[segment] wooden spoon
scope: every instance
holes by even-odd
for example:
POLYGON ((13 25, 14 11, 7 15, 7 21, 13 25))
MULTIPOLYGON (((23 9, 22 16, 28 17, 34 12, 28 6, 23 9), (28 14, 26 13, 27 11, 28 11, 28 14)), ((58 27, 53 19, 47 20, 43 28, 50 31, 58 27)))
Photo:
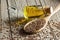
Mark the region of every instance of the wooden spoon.
POLYGON ((50 20, 51 16, 53 16, 55 13, 60 10, 59 8, 55 10, 53 13, 53 8, 52 7, 50 7, 50 12, 51 14, 48 17, 42 18, 43 20, 45 20, 45 24, 44 23, 42 27, 38 25, 35 25, 39 23, 37 21, 39 21, 41 26, 42 21, 39 21, 40 19, 36 19, 29 22, 24 27, 24 30, 29 33, 36 33, 40 31, 46 27, 49 20, 50 20), (35 29, 37 29, 36 31, 35 29), (37 28, 38 27, 38 29, 37 28), (35 27, 36 27, 36 28, 35 27), (41 27, 41 28, 40 27, 41 27))

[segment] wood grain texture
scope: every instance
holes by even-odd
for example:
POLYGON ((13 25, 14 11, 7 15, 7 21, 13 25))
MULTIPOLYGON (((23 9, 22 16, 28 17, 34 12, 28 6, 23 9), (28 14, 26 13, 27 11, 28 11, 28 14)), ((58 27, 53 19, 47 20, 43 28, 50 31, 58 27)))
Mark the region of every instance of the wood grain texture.
MULTIPOLYGON (((41 32, 38 33, 33 35, 28 35, 27 37, 25 34, 24 35, 21 34, 19 34, 20 26, 19 27, 14 27, 14 26, 12 26, 12 38, 13 38, 13 40, 29 40, 30 37, 30 40, 60 40, 60 29, 56 29, 56 27, 53 26, 52 24, 53 22, 50 22, 50 24, 48 24, 46 28, 41 31, 41 32), (25 36, 24 35, 25 35, 25 36), (58 36, 59 36, 59 37, 58 36)), ((27 5, 35 5, 38 4, 38 5, 41 5, 40 3, 39 0, 36 0, 36 3, 35 3, 35 0, 28 0, 26 1, 26 0, 8 0, 9 1, 9 5, 10 7, 9 8, 10 9, 10 16, 14 18, 14 17, 17 17, 18 16, 19 17, 23 16, 23 8, 24 8, 24 6, 27 6, 27 5), (12 9, 11 7, 14 7, 16 10, 12 9), (28 1, 28 4, 26 3, 28 1)), ((4 23, 4 20, 8 19, 7 4, 6 4, 6 0, 1 0, 1 13, 0 15, 2 19, 2 22, 0 22, 0 23, 2 23, 2 35, 0 37, 1 40, 3 39, 3 40, 10 40, 11 39, 11 34, 10 34, 10 26, 8 26, 4 23)), ((57 7, 58 4, 60 4, 60 0, 41 0, 43 6, 52 6, 54 10, 57 7)), ((53 20, 54 22, 60 22, 60 11, 53 15, 51 18, 50 21, 53 20)), ((20 31, 21 32, 21 31, 20 31)))

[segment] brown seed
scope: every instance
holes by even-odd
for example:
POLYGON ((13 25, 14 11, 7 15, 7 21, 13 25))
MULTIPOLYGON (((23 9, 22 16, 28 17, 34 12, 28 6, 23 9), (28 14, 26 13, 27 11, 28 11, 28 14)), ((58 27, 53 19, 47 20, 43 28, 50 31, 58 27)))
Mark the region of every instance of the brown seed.
POLYGON ((39 31, 38 30, 42 28, 46 22, 44 19, 35 19, 37 20, 33 20, 29 22, 24 26, 24 30, 27 32, 31 33, 35 33, 39 31))

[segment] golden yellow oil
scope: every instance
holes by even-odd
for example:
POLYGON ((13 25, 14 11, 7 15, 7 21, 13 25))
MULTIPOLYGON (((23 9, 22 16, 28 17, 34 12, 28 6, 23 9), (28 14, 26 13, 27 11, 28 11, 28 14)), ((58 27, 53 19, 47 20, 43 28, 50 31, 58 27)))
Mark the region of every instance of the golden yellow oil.
POLYGON ((44 9, 36 7, 37 6, 27 6, 25 7, 24 8, 24 16, 26 19, 30 18, 41 17, 45 17, 45 15, 49 14, 50 10, 49 8, 44 8, 44 9), (47 11, 47 9, 48 9, 48 10, 47 11))
POLYGON ((34 19, 35 18, 29 18, 28 20, 23 17, 19 19, 17 19, 19 20, 15 22, 17 26, 18 25, 23 25, 30 21, 34 19))
POLYGON ((43 8, 39 8, 35 6, 25 6, 24 9, 24 17, 19 19, 16 23, 18 25, 26 23, 36 18, 43 18, 47 16, 51 13, 50 12, 50 8, 49 7, 45 8, 41 9, 43 8), (45 15, 46 15, 46 16, 45 16, 45 15))

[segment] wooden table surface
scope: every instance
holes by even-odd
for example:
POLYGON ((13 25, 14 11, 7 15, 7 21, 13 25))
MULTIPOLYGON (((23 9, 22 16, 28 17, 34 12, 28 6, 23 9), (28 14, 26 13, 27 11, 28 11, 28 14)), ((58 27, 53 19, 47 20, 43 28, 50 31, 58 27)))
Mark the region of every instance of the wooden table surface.
MULTIPOLYGON (((7 12, 8 10, 7 10, 7 4, 6 4, 6 0, 1 0, 1 13, 0 13, 0 23, 1 25, 0 26, 1 31, 0 31, 0 40, 60 40, 60 27, 59 28, 57 28, 51 24, 53 24, 53 22, 60 22, 60 11, 57 12, 56 14, 55 14, 51 18, 49 22, 50 24, 47 25, 46 28, 44 28, 43 30, 36 34, 33 34, 33 35, 26 35, 26 34, 22 34, 22 33, 20 33, 21 31, 20 31, 20 26, 18 27, 11 26, 11 30, 10 30, 10 26, 8 26, 4 23, 4 20, 6 20, 8 18, 8 12, 7 12), (52 22, 51 20, 53 20, 52 22), (11 33, 12 30, 12 33, 11 33), (1 28, 2 28, 2 29, 1 28)), ((18 13, 18 17, 20 17, 23 16, 23 7, 27 5, 26 0, 16 0, 14 1, 14 0, 8 0, 9 4, 10 7, 9 8, 10 10, 11 17, 17 17, 17 13, 18 13), (11 7, 13 7, 16 8, 17 10, 11 9, 11 7), (15 3, 15 2, 17 2, 15 3), (18 10, 18 11, 17 11, 18 10)), ((58 4, 60 4, 60 0, 41 0, 43 6, 52 6, 54 10, 57 7, 58 4)), ((36 3, 35 3, 35 0, 27 0, 28 1, 28 5, 36 5, 36 3, 39 5, 40 5, 39 0, 36 0, 36 3)))

